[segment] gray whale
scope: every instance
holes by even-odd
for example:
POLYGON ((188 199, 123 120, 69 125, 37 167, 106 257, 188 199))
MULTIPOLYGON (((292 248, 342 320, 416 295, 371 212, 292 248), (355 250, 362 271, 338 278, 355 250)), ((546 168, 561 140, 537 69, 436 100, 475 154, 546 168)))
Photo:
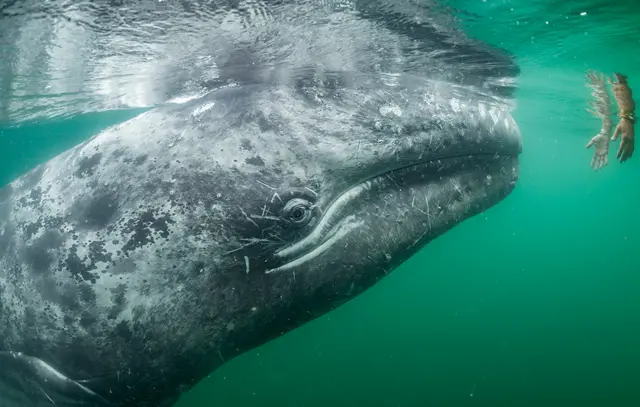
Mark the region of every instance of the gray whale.
MULTIPOLYGON (((228 360, 281 335, 337 307, 366 290, 439 235, 505 199, 517 183, 521 135, 510 113, 517 66, 511 58, 437 21, 431 4, 416 11, 410 2, 296 3, 283 1, 219 3, 204 5, 189 1, 172 6, 143 2, 127 5, 106 2, 55 9, 62 17, 92 16, 88 28, 105 43, 124 38, 133 45, 146 40, 133 31, 98 30, 134 17, 157 25, 180 15, 186 29, 196 27, 202 40, 197 48, 216 75, 208 78, 202 65, 175 68, 173 89, 199 90, 196 96, 180 103, 162 103, 137 117, 107 129, 23 175, 0 191, 0 406, 171 406, 183 393, 228 360)), ((92 61, 99 65, 108 52, 92 61)), ((90 106, 104 107, 97 98, 90 106)), ((9 5, 1 10, 10 19, 9 5)))

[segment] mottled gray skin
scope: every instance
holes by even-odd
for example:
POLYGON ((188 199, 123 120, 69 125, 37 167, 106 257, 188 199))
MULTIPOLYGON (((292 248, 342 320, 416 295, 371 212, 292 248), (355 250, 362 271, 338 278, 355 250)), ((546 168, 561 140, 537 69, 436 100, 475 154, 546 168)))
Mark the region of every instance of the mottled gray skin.
MULTIPOLYGON (((496 56, 494 67, 474 66, 465 58, 440 59, 447 69, 439 76, 427 70, 392 75, 378 69, 379 60, 402 66, 403 48, 392 58, 374 50, 382 38, 401 38, 398 28, 351 16, 337 20, 322 33, 335 36, 333 44, 351 49, 352 66, 343 71, 326 69, 326 53, 316 50, 314 62, 294 71, 276 67, 261 77, 248 52, 222 73, 236 85, 218 88, 188 103, 159 107, 101 133, 20 177, 0 192, 0 403, 3 407, 62 406, 169 406, 184 392, 223 363, 337 307, 376 283, 435 237, 506 198, 516 183, 521 139, 504 98, 511 90, 483 86, 517 70, 496 56), (464 78, 443 80, 459 66, 468 70, 464 78)), ((491 61, 492 54, 475 45, 469 49, 491 61)), ((275 47, 272 39, 255 47, 275 47)), ((447 43, 432 42, 442 49, 449 52, 447 43)), ((330 45, 314 36, 317 45, 330 45)))

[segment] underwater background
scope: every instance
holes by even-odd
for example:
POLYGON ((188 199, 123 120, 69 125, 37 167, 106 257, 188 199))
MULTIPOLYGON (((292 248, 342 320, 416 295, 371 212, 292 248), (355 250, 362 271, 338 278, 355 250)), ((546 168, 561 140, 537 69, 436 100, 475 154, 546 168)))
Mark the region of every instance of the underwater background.
MULTIPOLYGON (((450 1, 469 35, 513 53, 521 67, 515 115, 524 137, 520 180, 514 192, 500 204, 465 222, 439 238, 370 290, 334 311, 224 365, 182 398, 177 407, 216 406, 484 406, 488 407, 567 406, 640 406, 640 154, 621 164, 614 159, 619 142, 611 143, 608 166, 595 173, 589 166, 593 150, 584 149, 587 141, 600 130, 600 122, 585 111, 590 92, 583 83, 586 69, 626 73, 640 103, 640 5, 639 1, 473 0, 450 1)), ((86 114, 72 118, 33 121, 20 124, 0 123, 0 185, 111 125, 127 120, 142 111, 134 109, 86 114)))

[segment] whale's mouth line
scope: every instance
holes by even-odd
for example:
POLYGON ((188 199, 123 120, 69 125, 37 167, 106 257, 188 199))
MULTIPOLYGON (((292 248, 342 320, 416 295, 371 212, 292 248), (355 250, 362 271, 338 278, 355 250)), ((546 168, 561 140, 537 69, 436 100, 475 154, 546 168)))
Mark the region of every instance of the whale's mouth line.
POLYGON ((365 222, 354 215, 341 217, 344 208, 359 197, 363 193, 371 188, 374 181, 388 174, 424 165, 434 164, 441 161, 449 161, 457 159, 490 158, 498 159, 505 158, 516 158, 520 155, 518 151, 511 153, 491 153, 461 154, 421 161, 387 171, 370 177, 349 189, 330 204, 328 209, 312 232, 298 242, 286 247, 275 253, 275 258, 285 262, 280 265, 266 270, 266 275, 291 270, 321 255, 353 230, 361 226, 365 222))

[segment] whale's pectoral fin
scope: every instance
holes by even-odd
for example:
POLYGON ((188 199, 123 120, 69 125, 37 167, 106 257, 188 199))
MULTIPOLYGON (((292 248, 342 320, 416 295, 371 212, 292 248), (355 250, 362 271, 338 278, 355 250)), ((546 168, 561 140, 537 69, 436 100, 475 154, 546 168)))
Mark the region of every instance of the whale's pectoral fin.
POLYGON ((111 405, 108 401, 89 388, 87 384, 70 379, 45 362, 38 358, 18 352, 0 351, 0 406, 16 407, 67 406, 84 405, 94 407, 111 405))

